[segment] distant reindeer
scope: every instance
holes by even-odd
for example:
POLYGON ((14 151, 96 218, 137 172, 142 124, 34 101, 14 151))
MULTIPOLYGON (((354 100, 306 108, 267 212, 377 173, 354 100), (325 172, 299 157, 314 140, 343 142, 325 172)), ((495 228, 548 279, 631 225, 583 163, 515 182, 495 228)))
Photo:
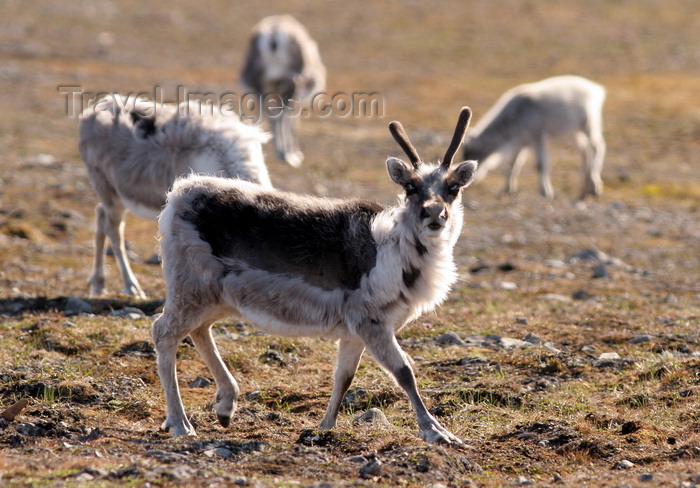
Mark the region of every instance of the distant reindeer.
POLYGON ((371 201, 322 198, 270 190, 244 181, 192 176, 176 182, 159 220, 167 298, 163 315, 154 322, 152 334, 157 354, 159 374, 167 400, 167 417, 162 427, 176 436, 196 434, 186 416, 178 388, 175 354, 182 339, 189 334, 217 384, 215 409, 221 426, 228 426, 236 407, 240 389, 220 357, 210 331, 212 322, 232 314, 242 316, 266 332, 287 336, 322 336, 340 340, 332 396, 319 428, 326 430, 334 428, 342 400, 354 376, 365 347, 405 391, 417 417, 421 437, 430 442, 462 443, 430 414, 418 394, 412 365, 394 337, 406 324, 443 302, 457 278, 452 250, 461 232, 463 216, 461 189, 471 184, 477 165, 473 160, 453 165, 453 158, 463 139, 472 112, 464 106, 451 143, 441 164, 423 163, 398 122, 390 123, 391 133, 409 157, 410 163, 389 156, 386 163, 390 178, 404 189, 398 207, 385 209, 371 201))
POLYGON ((309 103, 314 95, 325 90, 326 70, 321 60, 317 45, 303 25, 289 15, 265 17, 254 27, 240 80, 245 92, 259 95, 261 100, 266 96, 276 95, 282 103, 288 106, 289 110, 279 110, 276 106, 266 113, 263 106, 261 109, 269 118, 273 132, 277 156, 294 167, 299 167, 303 160, 303 154, 299 148, 297 137, 297 128, 301 107, 309 103))
POLYGON ((79 133, 79 147, 91 183, 99 199, 96 209, 95 249, 93 269, 89 281, 91 296, 101 295, 104 287, 104 266, 105 240, 108 236, 124 282, 124 293, 140 298, 146 297, 129 264, 124 241, 124 216, 127 209, 139 217, 155 221, 165 203, 166 194, 177 177, 194 172, 232 178, 241 178, 258 183, 268 188, 272 187, 262 153, 262 143, 268 140, 268 136, 255 127, 246 125, 235 118, 199 113, 198 107, 187 104, 163 106, 156 115, 153 102, 138 100, 128 104, 126 98, 115 95, 99 101, 81 114, 79 133))
POLYGON ((471 131, 464 144, 464 158, 479 160, 479 168, 474 182, 480 182, 489 171, 504 161, 509 167, 505 189, 506 194, 517 190, 517 178, 527 157, 527 148, 534 149, 539 176, 541 194, 548 198, 553 197, 546 151, 546 145, 548 137, 574 134, 583 160, 583 186, 580 198, 601 195, 603 190, 601 175, 606 145, 602 133, 602 109, 606 94, 604 87, 587 79, 576 76, 559 76, 533 83, 520 85, 506 92, 471 131))

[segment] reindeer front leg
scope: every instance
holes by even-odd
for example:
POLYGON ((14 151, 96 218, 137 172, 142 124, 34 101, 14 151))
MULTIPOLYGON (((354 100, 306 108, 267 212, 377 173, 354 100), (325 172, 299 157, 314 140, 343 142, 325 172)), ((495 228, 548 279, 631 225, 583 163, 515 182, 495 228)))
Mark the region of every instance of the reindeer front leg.
POLYGON ((392 375, 399 386, 404 389, 417 417, 421 438, 431 443, 462 444, 460 439, 440 425, 438 421, 429 413, 419 394, 414 374, 405 352, 400 348, 392 329, 372 321, 370 326, 359 329, 368 350, 379 364, 392 375))

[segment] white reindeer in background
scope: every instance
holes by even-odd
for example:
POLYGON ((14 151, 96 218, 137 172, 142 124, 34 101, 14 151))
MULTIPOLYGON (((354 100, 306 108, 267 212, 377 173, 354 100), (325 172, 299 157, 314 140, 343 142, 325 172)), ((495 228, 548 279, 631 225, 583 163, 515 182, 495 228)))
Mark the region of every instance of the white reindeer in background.
POLYGON ((540 192, 547 198, 553 197, 546 151, 546 142, 549 137, 574 134, 583 160, 583 186, 580 198, 601 195, 603 190, 601 175, 606 147, 602 132, 602 109, 606 94, 604 87, 587 79, 576 76, 559 76, 515 87, 506 92, 471 131, 464 144, 464 158, 479 160, 479 167, 475 182, 481 181, 489 171, 504 161, 508 166, 505 193, 513 193, 517 188, 517 179, 526 157, 528 148, 534 149, 540 182, 540 192))
POLYGON ((265 96, 274 95, 278 96, 280 101, 287 106, 286 110, 271 109, 268 115, 273 132, 277 156, 296 168, 303 162, 303 154, 299 148, 297 137, 297 125, 301 107, 309 103, 314 95, 325 90, 326 70, 321 60, 317 45, 303 25, 289 15, 265 17, 254 27, 241 76, 241 83, 245 92, 259 95, 261 102, 265 96))
POLYGON ((158 369, 167 402, 167 417, 162 427, 176 436, 196 434, 186 416, 178 388, 175 355, 180 341, 189 334, 217 384, 215 410, 221 425, 229 426, 240 390, 219 355, 210 330, 212 322, 232 314, 240 315, 267 332, 288 336, 319 336, 340 339, 332 396, 319 428, 326 430, 334 427, 344 394, 352 382, 365 347, 405 391, 417 417, 421 437, 430 442, 462 443, 431 415, 420 398, 410 361, 394 337, 406 324, 443 302, 457 278, 452 250, 461 232, 463 216, 460 190, 471 183, 478 164, 473 161, 452 165, 472 113, 466 106, 461 110, 454 136, 441 164, 423 163, 398 122, 389 124, 392 134, 410 158, 410 164, 390 156, 386 163, 390 178, 403 188, 399 207, 386 209, 369 201, 322 198, 269 190, 243 181, 194 176, 177 181, 159 220, 167 298, 163 315, 154 322, 152 333, 157 353, 158 369))
POLYGON ((95 249, 93 269, 88 281, 91 295, 101 295, 104 287, 104 268, 105 238, 109 237, 124 283, 124 293, 140 298, 146 297, 130 266, 126 252, 124 236, 124 216, 127 209, 139 217, 156 220, 165 202, 166 194, 177 177, 194 172, 231 178, 241 178, 258 183, 268 188, 272 187, 262 153, 262 143, 270 138, 256 127, 245 125, 236 118, 199 113, 197 105, 165 105, 156 113, 153 102, 138 100, 129 105, 124 97, 115 96, 99 101, 84 111, 81 117, 79 132, 79 147, 91 183, 99 199, 96 209, 95 249))

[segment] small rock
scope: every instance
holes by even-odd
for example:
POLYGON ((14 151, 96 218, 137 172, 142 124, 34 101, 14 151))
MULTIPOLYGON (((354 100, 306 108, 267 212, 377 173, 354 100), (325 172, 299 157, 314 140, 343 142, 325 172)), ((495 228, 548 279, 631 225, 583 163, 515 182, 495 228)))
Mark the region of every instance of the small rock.
POLYGON ((569 262, 586 261, 604 261, 607 259, 607 255, 601 251, 596 249, 585 249, 570 256, 568 259, 569 262))
POLYGON ((553 475, 552 481, 555 483, 561 483, 563 482, 563 478, 559 473, 555 472, 553 475))
POLYGON ((597 279, 604 278, 608 278, 609 276, 606 265, 604 263, 600 263, 594 267, 592 275, 592 278, 597 279))
POLYGON ((514 485, 517 486, 530 486, 534 484, 534 480, 526 477, 524 476, 519 476, 516 481, 514 485))
POLYGON ((546 294, 540 295, 539 299, 540 298, 545 300, 563 302, 570 302, 571 298, 570 297, 559 294, 552 293, 548 293, 546 294))
POLYGON ((137 308, 133 307, 125 307, 125 308, 118 310, 113 311, 109 316, 120 317, 125 318, 131 320, 137 320, 146 317, 146 314, 141 310, 137 308))
POLYGON ((261 391, 257 390, 246 394, 245 399, 247 401, 255 401, 259 399, 261 395, 261 391))
POLYGON ((620 359, 620 355, 616 352, 608 352, 606 353, 602 353, 600 354, 598 359, 601 360, 613 360, 620 359))
POLYGON ((653 481, 654 478, 652 474, 649 473, 645 473, 640 475, 639 480, 642 482, 646 482, 653 481))
POLYGON ((626 460, 621 460, 616 466, 616 468, 622 470, 626 470, 630 469, 635 466, 633 465, 635 464, 630 461, 625 459, 626 460))
POLYGON ((455 345, 466 346, 466 343, 461 339, 459 335, 455 332, 450 331, 436 338, 435 340, 438 344, 445 345, 455 345))
POLYGON ((38 166, 51 166, 57 162, 56 158, 52 155, 47 153, 40 153, 29 159, 29 164, 34 164, 38 166))
POLYGON ((46 431, 40 427, 28 422, 24 423, 19 423, 16 427, 17 432, 23 435, 28 436, 40 436, 46 433, 46 431))
POLYGON ((66 304, 64 310, 65 315, 70 316, 80 315, 82 313, 92 313, 93 311, 92 307, 89 303, 74 296, 72 296, 67 299, 66 304))
POLYGON ((363 456, 357 455, 358 456, 353 456, 349 458, 348 459, 349 462, 358 463, 367 463, 368 459, 367 458, 363 456))
POLYGON ((95 477, 89 473, 85 472, 80 472, 75 476, 75 480, 80 483, 84 483, 88 482, 93 481, 95 477))
POLYGON ((262 354, 259 358, 262 362, 267 363, 276 362, 281 366, 285 366, 286 362, 284 358, 280 352, 272 349, 269 349, 266 353, 262 354))
POLYGON ((509 291, 516 290, 517 288, 517 284, 513 282, 504 281, 502 282, 498 282, 495 284, 496 288, 509 291))
POLYGON ((544 340, 537 336, 531 333, 529 333, 522 339, 525 341, 534 344, 541 344, 545 342, 544 340))
POLYGON ((515 322, 516 324, 523 325, 528 325, 528 321, 527 318, 521 317, 516 317, 515 322))
POLYGON ((513 338, 501 337, 497 344, 504 349, 508 349, 523 348, 528 347, 532 345, 531 343, 513 338))
POLYGON ((381 475, 382 467, 382 462, 375 458, 368 462, 368 463, 361 467, 359 471, 360 475, 363 479, 367 479, 381 475))
POLYGON ((345 407, 351 407, 355 405, 359 401, 364 398, 368 396, 367 390, 361 387, 357 387, 348 390, 344 396, 341 404, 345 407))
POLYGON ((582 352, 591 352, 595 351, 596 347, 593 345, 585 345, 587 346, 583 346, 581 349, 582 352))
POLYGON ((200 376, 199 376, 193 380, 189 385, 190 388, 203 388, 208 386, 212 384, 212 381, 204 377, 200 376))
POLYGON ((360 415, 353 419, 353 424, 358 425, 361 423, 369 423, 385 425, 389 425, 389 423, 383 412, 379 409, 373 407, 368 410, 360 415))
POLYGON ((568 266, 567 265, 564 261, 555 259, 548 259, 543 262, 547 265, 547 266, 557 268, 565 268, 568 266))
POLYGON ((636 344, 648 342, 652 339, 651 336, 647 335, 641 335, 633 338, 629 340, 630 345, 631 344, 636 344))
POLYGON ((586 291, 586 290, 581 289, 576 291, 572 294, 572 298, 575 300, 589 300, 595 297, 594 296, 594 295, 586 291))
POLYGON ((223 447, 218 447, 213 450, 214 455, 226 459, 230 458, 233 455, 233 451, 223 447))

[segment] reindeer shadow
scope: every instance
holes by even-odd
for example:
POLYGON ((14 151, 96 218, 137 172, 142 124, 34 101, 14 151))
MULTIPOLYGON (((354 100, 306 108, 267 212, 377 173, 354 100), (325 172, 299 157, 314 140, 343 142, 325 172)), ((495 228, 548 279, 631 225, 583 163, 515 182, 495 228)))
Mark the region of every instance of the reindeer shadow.
MULTIPOLYGON (((0 299, 0 315, 11 316, 16 316, 24 314, 55 312, 75 315, 74 313, 67 313, 69 301, 75 297, 60 296, 51 298, 43 296, 29 298, 19 297, 12 297, 0 299)), ((95 315, 109 315, 115 311, 130 307, 137 308, 149 316, 162 311, 165 299, 149 300, 136 300, 132 298, 80 298, 81 301, 89 305, 91 313, 95 315)))

